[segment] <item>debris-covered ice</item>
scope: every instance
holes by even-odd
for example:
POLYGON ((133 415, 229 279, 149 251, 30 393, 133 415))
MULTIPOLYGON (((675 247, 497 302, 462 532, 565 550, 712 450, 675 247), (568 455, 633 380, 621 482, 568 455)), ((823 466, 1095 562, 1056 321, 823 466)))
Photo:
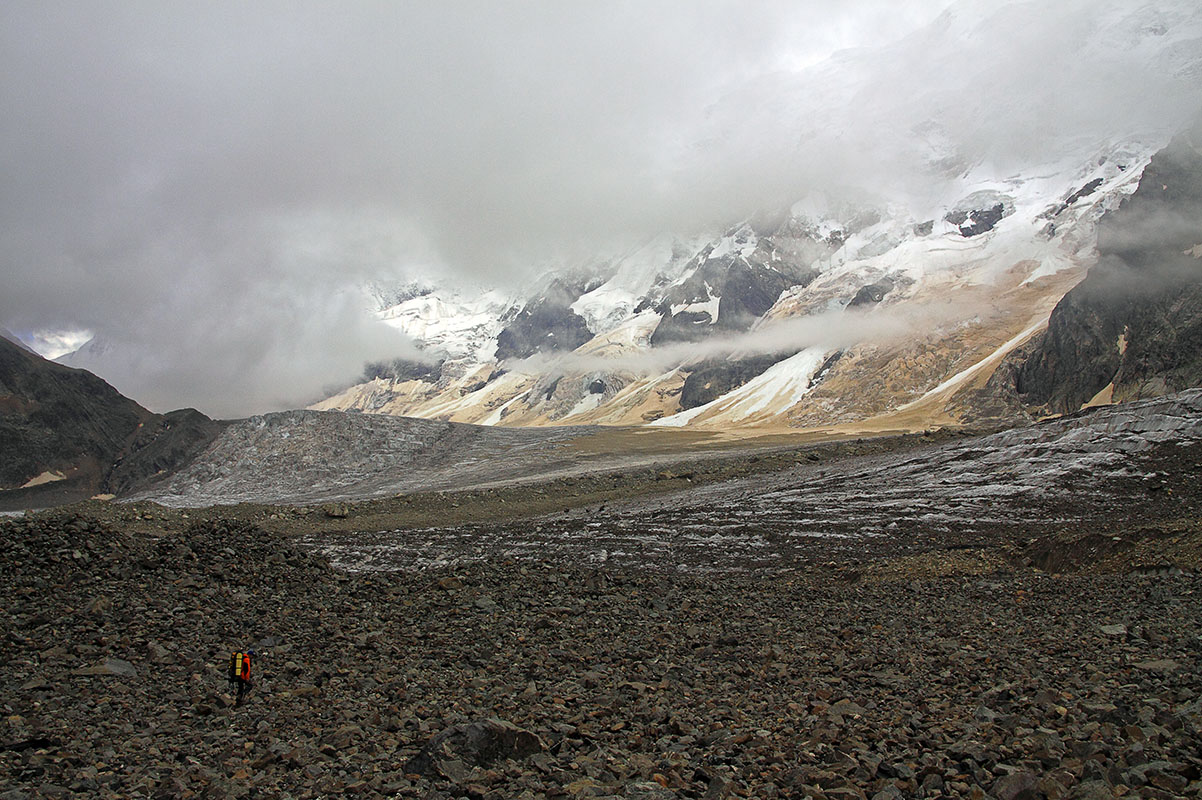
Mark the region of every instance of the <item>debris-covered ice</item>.
POLYGON ((840 554, 851 559, 984 545, 988 537, 1006 533, 1018 538, 1042 536, 1068 527, 1138 522, 1150 503, 1163 505, 1155 464, 1167 457, 1162 446, 1195 445, 1202 441, 1202 389, 1170 398, 1110 407, 1025 428, 913 450, 852 458, 825 464, 808 462, 789 470, 703 486, 674 494, 575 510, 531 521, 376 532, 356 532, 307 540, 341 567, 353 570, 391 570, 512 558, 539 561, 588 561, 656 569, 727 570, 781 570, 840 554))

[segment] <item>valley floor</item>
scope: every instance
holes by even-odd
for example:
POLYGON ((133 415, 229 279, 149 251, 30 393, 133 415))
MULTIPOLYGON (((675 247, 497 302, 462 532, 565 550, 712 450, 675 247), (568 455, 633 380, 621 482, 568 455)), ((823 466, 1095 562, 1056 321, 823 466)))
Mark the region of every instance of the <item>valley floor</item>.
POLYGON ((1197 393, 986 436, 780 448, 639 470, 346 504, 171 509, 151 504, 94 504, 0 521, 0 781, 5 797, 316 797, 342 794, 443 798, 910 797, 1085 798, 1202 796, 1202 450, 1197 393), (227 693, 224 671, 230 650, 255 647, 257 686, 240 708, 227 693))
POLYGON ((818 569, 796 574, 698 574, 507 563, 413 572, 342 574, 247 526, 204 523, 185 533, 146 540, 76 520, 5 522, 4 558, 23 567, 4 579, 3 726, 0 776, 9 797, 315 797, 339 794, 415 797, 828 797, 1198 797, 1202 724, 1202 582, 1197 573, 1168 569, 1089 575, 1052 575, 1027 567, 941 577, 862 576, 818 569), (223 676, 229 649, 257 647, 256 687, 243 707, 233 707, 223 676), (537 737, 520 755, 487 738, 474 746, 463 737, 495 717, 537 737), (424 763, 414 760, 432 737, 447 730, 463 735, 424 763))

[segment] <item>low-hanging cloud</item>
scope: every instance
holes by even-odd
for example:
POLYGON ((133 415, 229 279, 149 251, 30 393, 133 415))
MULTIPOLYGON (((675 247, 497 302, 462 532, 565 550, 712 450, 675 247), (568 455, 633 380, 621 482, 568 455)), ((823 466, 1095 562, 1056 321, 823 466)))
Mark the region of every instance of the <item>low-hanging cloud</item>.
POLYGON ((152 410, 162 411, 193 404, 212 416, 232 418, 313 403, 361 376, 364 362, 402 358, 421 361, 428 357, 398 332, 364 313, 366 298, 358 288, 329 293, 323 288, 274 290, 268 285, 251 285, 236 299, 193 292, 150 307, 127 319, 132 336, 122 330, 100 335, 77 355, 67 357, 69 364, 99 371, 119 390, 133 396, 152 410), (192 303, 226 304, 219 316, 192 314, 192 303), (139 331, 171 331, 153 346, 147 346, 139 331))
POLYGON ((961 324, 988 312, 988 307, 960 301, 890 306, 861 309, 838 309, 792 318, 768 320, 745 332, 712 334, 697 341, 673 343, 645 350, 614 353, 542 353, 503 364, 509 371, 556 375, 600 373, 659 374, 678 367, 692 365, 715 359, 737 359, 794 352, 816 347, 831 351, 857 345, 880 345, 910 337, 921 332, 931 333, 950 325, 961 324))
POLYGON ((231 414, 305 402, 317 386, 374 359, 411 355, 411 347, 348 300, 363 282, 447 273, 497 285, 519 281, 538 265, 667 230, 686 231, 792 201, 814 188, 918 191, 932 159, 952 152, 962 162, 1018 163, 1074 140, 1169 129, 1202 104, 1202 85, 1191 72, 1202 10, 1186 0, 1133 10, 1125 0, 1003 3, 951 0, 851 2, 661 2, 495 4, 465 0, 430 4, 279 2, 46 2, 0 8, 0 267, 0 324, 18 332, 89 329, 127 364, 105 375, 140 400, 231 414), (1144 38, 1177 37, 1159 62, 1140 61, 1144 38))

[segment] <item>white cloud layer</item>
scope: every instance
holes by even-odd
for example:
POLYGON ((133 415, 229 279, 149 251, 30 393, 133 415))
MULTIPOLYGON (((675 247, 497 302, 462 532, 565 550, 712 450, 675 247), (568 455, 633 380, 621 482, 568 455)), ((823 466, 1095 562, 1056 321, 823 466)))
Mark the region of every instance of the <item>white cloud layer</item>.
POLYGON ((299 403, 369 359, 408 353, 407 344, 366 316, 351 298, 362 282, 441 270, 500 284, 524 276, 530 265, 625 238, 731 219, 799 196, 815 185, 913 189, 932 149, 953 145, 964 158, 1028 161, 1054 142, 1170 124, 1199 103, 1199 81, 1141 56, 1142 29, 1190 14, 1188 1, 1134 8, 1123 0, 1002 3, 965 0, 940 17, 950 0, 821 2, 452 2, 47 2, 0 7, 0 265, 0 324, 19 332, 88 329, 123 352, 124 366, 107 375, 118 387, 157 408, 192 404, 212 413, 237 414, 299 403), (1132 41, 1107 41, 1098 53, 1083 47, 1125 13, 1132 41))

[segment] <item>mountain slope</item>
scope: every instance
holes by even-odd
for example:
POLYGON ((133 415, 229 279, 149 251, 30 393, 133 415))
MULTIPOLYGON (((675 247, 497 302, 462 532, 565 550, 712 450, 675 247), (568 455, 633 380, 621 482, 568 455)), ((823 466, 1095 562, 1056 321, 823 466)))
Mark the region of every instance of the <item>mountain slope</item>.
POLYGON ((185 463, 206 446, 224 426, 189 408, 161 416, 146 410, 91 373, 52 363, 0 336, 0 510, 82 500, 97 494, 122 494, 185 463))
POLYGON ((1137 189, 1151 159, 1196 112, 1202 57, 1202 6, 1183 0, 1147 5, 1115 0, 1002 4, 961 0, 929 25, 887 46, 842 52, 808 69, 760 75, 717 96, 680 156, 684 162, 743 164, 741 179, 777 205, 711 229, 671 231, 625 253, 552 269, 526 297, 501 305, 467 302, 436 286, 426 296, 384 309, 381 315, 425 343, 439 368, 378 373, 314 406, 506 426, 579 424, 684 426, 717 430, 844 427, 917 429, 966 421, 1025 419, 1049 409, 1073 410, 1116 381, 1114 398, 1141 396, 1196 384, 1194 299, 1161 270, 1129 264, 1168 248, 1141 244, 1144 254, 1130 253, 1139 213, 1157 214, 1170 199, 1183 220, 1172 240, 1176 273, 1187 277, 1197 214, 1172 188, 1189 182, 1189 158, 1161 155, 1143 181, 1169 187, 1158 201, 1143 197, 1099 223, 1137 189), (1136 290, 1144 297, 1120 321, 1104 296, 1136 290), (1053 309, 1101 258, 1093 278, 1068 300, 1043 339, 1053 309), (1127 356, 1113 351, 1127 326, 1139 337, 1124 339, 1127 356), (1129 269, 1145 278, 1134 282, 1105 274, 1129 269), (1019 376, 1014 360, 1040 349, 1019 376))
POLYGON ((1026 402, 1056 412, 1074 411, 1089 401, 1121 401, 1161 395, 1202 384, 1202 130, 1202 126, 1175 138, 1167 148, 1155 156, 1143 174, 1137 191, 1103 221, 1098 233, 1100 259, 1084 281, 1065 296, 1052 313, 1048 331, 1017 371, 1015 387, 1026 402))
MULTIPOLYGON (((443 365, 418 376, 380 375, 314 406, 324 410, 351 409, 483 424, 646 424, 715 428, 800 427, 863 424, 877 417, 918 428, 985 413, 979 408, 957 408, 952 396, 983 384, 1003 358, 1041 330, 1054 306, 1096 260, 1097 223, 1135 189, 1154 146, 1136 142, 1102 147, 1066 163, 1045 165, 1003 180, 982 166, 953 181, 936 219, 924 219, 898 205, 805 200, 774 217, 739 223, 717 238, 653 243, 619 260, 611 276, 573 300, 561 282, 526 304, 531 310, 499 314, 492 325, 475 324, 472 336, 491 331, 492 342, 509 342, 501 353, 479 340, 448 347, 446 338, 428 343, 443 365), (592 326, 581 344, 581 321, 592 326)), ((442 331, 463 327, 451 319, 438 322, 442 331)), ((394 321, 406 318, 394 308, 383 313, 394 321)))

